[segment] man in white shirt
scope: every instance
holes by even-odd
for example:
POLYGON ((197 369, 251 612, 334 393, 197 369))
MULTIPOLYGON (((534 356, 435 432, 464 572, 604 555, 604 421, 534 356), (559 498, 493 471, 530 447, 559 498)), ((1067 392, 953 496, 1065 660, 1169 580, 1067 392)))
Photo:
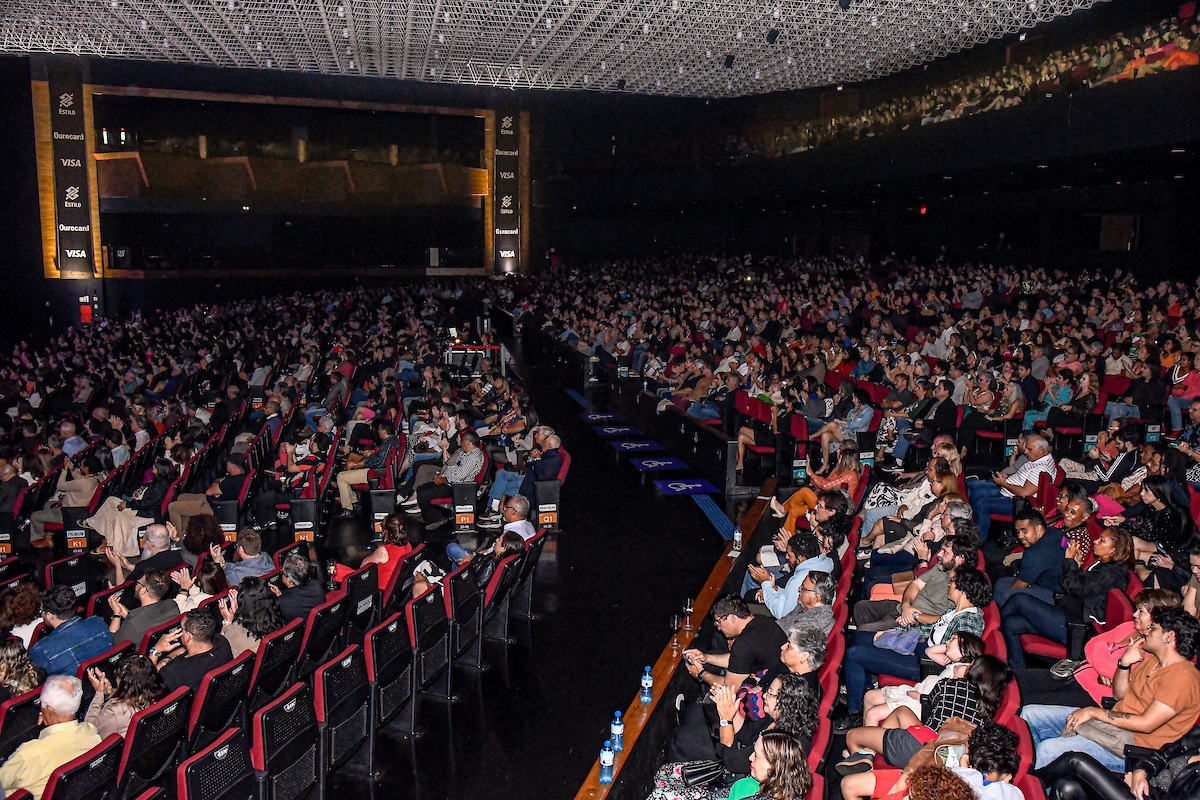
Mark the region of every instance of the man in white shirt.
POLYGON ((1012 514, 1012 499, 1017 496, 1029 498, 1036 494, 1040 475, 1045 472, 1055 479, 1059 471, 1046 438, 1039 435, 1026 436, 1024 447, 1028 461, 1009 476, 998 472, 990 479, 968 480, 967 492, 982 539, 986 541, 990 529, 991 513, 1012 514))

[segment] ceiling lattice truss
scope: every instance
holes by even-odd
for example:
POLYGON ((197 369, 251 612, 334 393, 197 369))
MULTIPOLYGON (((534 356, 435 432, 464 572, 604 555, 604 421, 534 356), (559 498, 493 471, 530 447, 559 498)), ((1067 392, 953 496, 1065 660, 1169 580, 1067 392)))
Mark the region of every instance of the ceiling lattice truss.
POLYGON ((6 0, 0 4, 0 52, 70 54, 227 67, 353 75, 508 88, 610 90, 697 97, 727 97, 864 80, 884 75, 1090 7, 1095 0, 857 0, 846 11, 834 0, 6 0))

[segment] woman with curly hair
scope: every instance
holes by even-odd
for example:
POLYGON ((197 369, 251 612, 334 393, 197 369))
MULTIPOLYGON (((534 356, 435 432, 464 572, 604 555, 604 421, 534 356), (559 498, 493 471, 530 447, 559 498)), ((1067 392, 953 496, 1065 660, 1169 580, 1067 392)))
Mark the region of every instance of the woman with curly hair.
POLYGON ((234 658, 246 651, 256 651, 262 639, 285 625, 285 619, 279 606, 277 598, 266 581, 259 577, 245 577, 237 589, 231 589, 229 595, 219 601, 219 609, 224 622, 222 633, 230 645, 234 658))
POLYGON ((209 552, 209 547, 214 544, 220 547, 225 546, 225 539, 214 516, 207 514, 200 514, 189 518, 182 538, 183 558, 189 565, 194 567, 200 555, 209 552))
POLYGON ((116 688, 101 670, 94 667, 88 670, 88 678, 96 693, 87 711, 85 721, 94 725, 102 738, 114 733, 124 736, 135 713, 150 706, 167 695, 169 691, 151 660, 144 655, 133 654, 120 661, 115 673, 116 688))
POLYGON ((712 687, 716 714, 723 720, 732 720, 732 724, 718 726, 720 740, 714 744, 707 728, 697 732, 707 740, 699 744, 709 749, 711 757, 699 763, 718 762, 725 768, 721 776, 704 786, 687 786, 683 776, 688 766, 697 761, 678 761, 666 764, 656 773, 651 799, 710 800, 727 797, 729 783, 733 778, 751 774, 750 759, 755 743, 763 731, 782 731, 792 734, 806 750, 816 730, 819 702, 809 683, 801 675, 787 673, 774 679, 762 696, 764 712, 758 720, 747 717, 734 691, 723 685, 712 687))
POLYGON ((24 581, 0 594, 0 632, 6 631, 12 635, 20 638, 24 647, 28 649, 33 632, 41 621, 41 590, 31 581, 24 581))
POLYGON ((842 783, 842 794, 844 798, 869 797, 889 800, 979 800, 974 790, 948 767, 937 765, 929 765, 915 770, 910 774, 895 770, 881 770, 877 773, 847 776, 842 783))
POLYGON ((0 703, 30 691, 42 682, 45 676, 43 672, 31 662, 23 645, 14 639, 0 641, 0 703))

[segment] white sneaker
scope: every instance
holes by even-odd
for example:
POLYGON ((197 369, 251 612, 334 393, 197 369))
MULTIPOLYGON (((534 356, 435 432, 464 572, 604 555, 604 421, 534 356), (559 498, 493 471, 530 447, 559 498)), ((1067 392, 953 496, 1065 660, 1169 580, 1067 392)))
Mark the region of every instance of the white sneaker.
POLYGON ((502 527, 502 518, 496 517, 492 518, 479 518, 476 522, 477 527, 487 529, 498 529, 502 527))
POLYGON ((402 501, 400 505, 407 507, 413 507, 418 505, 418 501, 415 495, 412 497, 402 501))

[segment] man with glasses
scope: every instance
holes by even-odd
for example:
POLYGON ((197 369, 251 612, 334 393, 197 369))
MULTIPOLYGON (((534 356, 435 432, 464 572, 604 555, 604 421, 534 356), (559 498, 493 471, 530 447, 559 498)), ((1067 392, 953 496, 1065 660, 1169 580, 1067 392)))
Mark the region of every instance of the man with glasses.
POLYGON ((967 492, 982 539, 987 541, 992 513, 1011 513, 1013 508, 1013 498, 1018 496, 1028 498, 1037 493, 1040 475, 1045 471, 1052 478, 1057 476, 1058 468, 1046 439, 1039 434, 1026 437, 1024 447, 1028 462, 1010 475, 996 473, 991 480, 967 480, 967 492))
POLYGON ((708 653, 694 647, 683 652, 684 663, 690 674, 708 687, 722 684, 736 689, 751 674, 780 665, 780 649, 788 637, 772 618, 753 615, 742 599, 732 595, 724 595, 714 603, 712 611, 717 630, 725 640, 725 646, 708 653))
POLYGON ((155 664, 165 684, 173 691, 184 685, 197 692, 207 673, 228 663, 233 658, 231 648, 227 640, 219 634, 220 628, 216 614, 207 608, 190 610, 186 615, 180 629, 160 637, 147 654, 155 664))
MULTIPOLYGON (((536 530, 529 520, 530 506, 529 500, 524 495, 512 495, 505 503, 502 509, 504 523, 502 531, 494 538, 489 535, 485 536, 479 546, 474 549, 485 550, 498 538, 509 532, 517 533, 527 542, 536 535, 536 530)), ((475 551, 466 547, 462 542, 455 541, 448 544, 446 548, 447 556, 457 564, 475 551)), ((468 540, 475 538, 468 534, 463 537, 468 540)))
POLYGON ((1200 640, 1200 623, 1182 609, 1161 607, 1153 609, 1151 623, 1142 642, 1130 646, 1120 658, 1113 681, 1113 695, 1118 702, 1110 709, 1027 704, 1020 713, 1029 725, 1037 753, 1035 768, 1042 769, 1068 751, 1087 753, 1108 769, 1120 772, 1125 770, 1125 747, 1130 744, 1155 750, 1177 740, 1190 731, 1200 713, 1200 673, 1192 663, 1200 640))
POLYGON ((780 627, 787 633, 800 629, 812 629, 820 631, 826 638, 831 634, 834 623, 834 615, 831 605, 834 600, 836 591, 836 582, 829 572, 810 572, 804 579, 800 589, 798 603, 795 609, 779 620, 780 627))
POLYGON ((174 586, 167 574, 160 570, 151 568, 147 570, 134 585, 134 593, 139 606, 130 610, 121 602, 121 592, 109 596, 109 604, 113 614, 109 627, 114 646, 128 641, 139 647, 146 632, 178 615, 178 607, 172 602, 163 602, 174 586))

